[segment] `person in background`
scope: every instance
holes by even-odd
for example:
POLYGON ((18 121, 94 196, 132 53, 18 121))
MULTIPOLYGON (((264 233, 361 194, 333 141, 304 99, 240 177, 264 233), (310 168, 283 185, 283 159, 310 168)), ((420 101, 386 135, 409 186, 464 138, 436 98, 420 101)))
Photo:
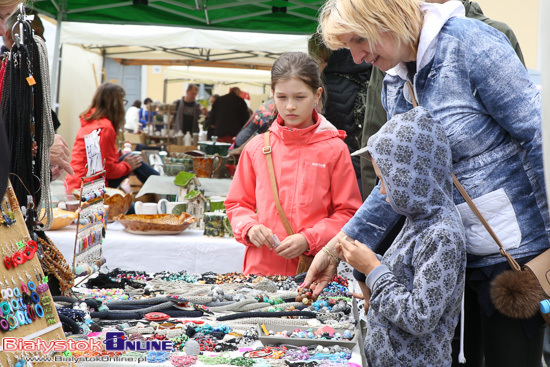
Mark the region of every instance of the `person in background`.
POLYGON ((73 190, 81 187, 81 178, 86 176, 87 157, 84 136, 99 130, 101 157, 105 161, 106 185, 115 188, 133 171, 141 182, 145 182, 149 176, 159 173, 142 161, 141 155, 128 154, 120 155, 116 145, 116 136, 120 126, 124 123, 124 100, 125 92, 121 86, 111 83, 106 83, 99 86, 94 95, 91 104, 80 116, 81 127, 78 131, 73 147, 71 165, 75 173, 66 177, 66 186, 67 194, 71 194, 73 190))
POLYGON ((220 97, 214 102, 210 115, 211 122, 215 127, 214 135, 217 136, 217 141, 232 143, 234 138, 242 128, 249 118, 248 108, 246 103, 243 98, 240 97, 241 92, 238 87, 232 87, 229 93, 220 97))
POLYGON ((141 107, 139 113, 139 118, 140 128, 143 132, 148 125, 153 123, 154 116, 157 114, 157 111, 152 111, 152 108, 153 102, 151 98, 148 97, 144 99, 143 103, 143 107, 141 107))
MULTIPOLYGON (((443 124, 453 152, 453 171, 472 198, 481 200, 480 210, 498 214, 486 216, 497 233, 506 230, 508 234, 503 240, 509 252, 521 265, 550 247, 550 225, 543 170, 540 94, 504 34, 479 21, 465 18, 463 4, 456 1, 434 4, 413 0, 386 0, 382 3, 376 0, 328 0, 320 14, 320 27, 325 43, 332 49, 349 48, 356 63, 367 61, 387 72, 382 89, 382 101, 389 118, 412 109, 411 94, 443 124), (407 81, 412 84, 412 93, 406 85, 407 81)), ((476 238, 466 237, 468 253, 466 279, 466 308, 472 308, 465 325, 465 340, 478 340, 477 345, 465 350, 468 366, 540 366, 544 323, 540 315, 524 320, 508 318, 496 310, 489 295, 491 280, 509 267, 490 238, 480 241, 488 235, 482 227, 476 238), (474 246, 485 242, 486 247, 479 249, 474 246)), ((399 219, 377 190, 373 190, 358 212, 326 246, 332 251, 344 234, 367 245, 374 251, 399 219)), ((329 276, 329 259, 320 252, 314 260, 307 275, 313 279, 329 276)), ((455 190, 454 201, 461 210, 468 210, 463 198, 455 190)), ((466 234, 476 230, 467 224, 466 234)))
POLYGON ((125 115, 125 122, 124 129, 131 133, 137 133, 141 131, 140 126, 139 116, 141 105, 141 100, 135 100, 131 107, 128 108, 125 115))
MULTIPOLYGON (((308 53, 320 64, 321 75, 325 89, 326 99, 324 106, 323 115, 339 129, 345 131, 347 135, 345 141, 351 153, 361 148, 361 138, 363 126, 365 122, 365 111, 371 107, 366 105, 366 97, 369 86, 368 82, 371 75, 372 65, 368 63, 355 64, 348 49, 332 51, 323 44, 320 34, 316 33, 308 42, 308 53)), ((361 169, 359 156, 352 156, 355 174, 361 189, 361 169)))
MULTIPOLYGON (((14 35, 12 33, 12 29, 17 20, 17 14, 13 14, 5 20, 5 34, 2 36, 3 40, 3 45, 0 51, 2 53, 10 50, 14 43, 14 35)), ((34 35, 38 36, 44 40, 44 27, 41 19, 37 13, 33 10, 28 8, 24 8, 27 15, 32 15, 35 17, 31 22, 31 27, 34 31, 34 35)), ((19 34, 19 29, 13 29, 15 34, 19 34)))
POLYGON ((181 101, 178 106, 175 123, 175 133, 180 131, 184 134, 189 131, 191 135, 200 131, 199 124, 198 125, 199 118, 202 113, 200 104, 195 101, 199 90, 197 84, 189 84, 186 91, 186 95, 182 97, 181 101))
POLYGON ((245 146, 255 135, 264 133, 270 127, 274 117, 275 104, 272 97, 260 105, 241 130, 237 135, 235 141, 232 146, 229 154, 237 156, 240 155, 245 146))
POLYGON ((345 132, 339 131, 321 115, 317 113, 315 106, 320 103, 322 92, 319 69, 314 60, 305 53, 293 52, 284 54, 274 62, 271 73, 271 87, 278 115, 269 130, 271 152, 281 205, 295 234, 288 235, 275 206, 264 152, 265 134, 256 136, 245 146, 225 202, 226 211, 234 231, 235 239, 246 246, 242 272, 246 274, 281 275, 295 275, 300 255, 313 255, 319 252, 324 245, 353 214, 362 203, 357 182, 346 178, 354 175, 349 152, 344 142, 345 132), (277 235, 281 242, 276 248, 272 235, 277 235))
POLYGON ((217 94, 215 94, 210 97, 209 101, 210 111, 208 111, 207 116, 205 120, 205 126, 206 126, 205 130, 207 130, 207 140, 211 140, 212 136, 214 136, 215 129, 215 125, 211 122, 211 111, 214 103, 220 96, 217 94))

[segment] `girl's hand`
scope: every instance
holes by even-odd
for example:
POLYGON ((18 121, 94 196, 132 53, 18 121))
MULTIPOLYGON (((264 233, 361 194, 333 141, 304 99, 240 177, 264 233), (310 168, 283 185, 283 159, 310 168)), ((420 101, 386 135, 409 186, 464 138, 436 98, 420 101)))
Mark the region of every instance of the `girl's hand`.
POLYGON ((353 240, 346 236, 344 236, 339 241, 339 245, 341 249, 344 260, 354 268, 359 271, 367 275, 377 266, 381 264, 376 255, 365 245, 355 240, 353 240))
POLYGON ((281 243, 275 250, 276 254, 285 258, 286 259, 292 259, 297 257, 307 251, 309 247, 308 242, 302 234, 295 234, 285 238, 281 243))
POLYGON ((130 165, 132 171, 141 166, 142 162, 142 158, 140 155, 128 154, 123 160, 130 165))
POLYGON ((254 244, 256 247, 260 248, 264 245, 270 249, 274 249, 274 242, 272 237, 273 233, 272 230, 261 224, 257 225, 253 225, 248 231, 247 235, 250 242, 254 244))

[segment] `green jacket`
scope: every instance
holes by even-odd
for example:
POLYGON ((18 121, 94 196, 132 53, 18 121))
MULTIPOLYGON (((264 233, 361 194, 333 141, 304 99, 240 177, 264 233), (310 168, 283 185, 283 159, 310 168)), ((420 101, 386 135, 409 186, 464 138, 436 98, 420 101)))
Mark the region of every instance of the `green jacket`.
MULTIPOLYGON (((387 121, 387 115, 381 103, 381 96, 382 82, 385 76, 385 73, 373 66, 367 90, 365 118, 362 131, 361 146, 366 146, 368 139, 379 130, 382 125, 387 121)), ((487 24, 500 31, 506 35, 520 60, 525 65, 521 49, 514 33, 510 27, 504 23, 492 20, 486 17, 483 13, 478 3, 467 0, 461 0, 465 8, 465 13, 467 17, 479 20, 487 24)), ((361 158, 361 169, 362 195, 364 200, 368 196, 376 184, 377 179, 373 169, 370 159, 361 158)))

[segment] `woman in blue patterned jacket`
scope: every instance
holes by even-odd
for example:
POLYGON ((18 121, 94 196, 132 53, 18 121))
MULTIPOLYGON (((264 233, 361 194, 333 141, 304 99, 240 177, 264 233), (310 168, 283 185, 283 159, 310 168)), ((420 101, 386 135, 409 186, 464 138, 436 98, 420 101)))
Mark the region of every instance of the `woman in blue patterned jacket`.
MULTIPOLYGON (((418 102, 443 124, 451 147, 454 172, 494 229, 511 255, 522 264, 550 247, 549 235, 550 223, 543 172, 540 95, 507 39, 502 33, 476 20, 464 18, 464 6, 456 0, 441 4, 424 3, 418 0, 328 0, 320 15, 320 29, 326 44, 332 49, 349 48, 356 63, 368 62, 388 73, 383 83, 382 102, 389 118, 412 109, 411 97, 405 81, 410 81, 418 102)), ((477 220, 473 219, 462 197, 454 190, 454 200, 463 217, 467 245, 466 307, 473 310, 466 313, 466 338, 477 342, 465 355, 469 365, 480 366, 484 357, 486 366, 540 366, 543 334, 543 320, 537 315, 529 319, 510 319, 496 310, 489 296, 490 282, 500 273, 509 268, 504 258, 499 255, 497 246, 477 220)), ((331 251, 345 234, 375 250, 380 242, 398 220, 398 216, 375 188, 357 213, 327 245, 331 251)), ((306 285, 314 280, 322 286, 336 269, 324 251, 316 256, 306 279, 306 285)))

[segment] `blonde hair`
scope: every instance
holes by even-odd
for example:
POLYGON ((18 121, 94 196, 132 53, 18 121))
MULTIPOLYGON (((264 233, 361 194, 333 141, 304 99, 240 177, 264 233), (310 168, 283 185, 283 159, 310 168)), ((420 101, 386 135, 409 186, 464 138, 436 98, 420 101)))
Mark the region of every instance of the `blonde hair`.
POLYGON ((408 46, 415 55, 423 21, 423 16, 420 6, 420 0, 328 0, 320 10, 318 32, 322 34, 325 44, 332 49, 349 48, 339 37, 344 34, 352 33, 367 40, 370 49, 374 50, 380 42, 380 33, 385 33, 396 41, 398 45, 403 44, 408 46))
POLYGON ((0 6, 13 6, 17 5, 21 3, 27 3, 27 0, 0 0, 0 6))

